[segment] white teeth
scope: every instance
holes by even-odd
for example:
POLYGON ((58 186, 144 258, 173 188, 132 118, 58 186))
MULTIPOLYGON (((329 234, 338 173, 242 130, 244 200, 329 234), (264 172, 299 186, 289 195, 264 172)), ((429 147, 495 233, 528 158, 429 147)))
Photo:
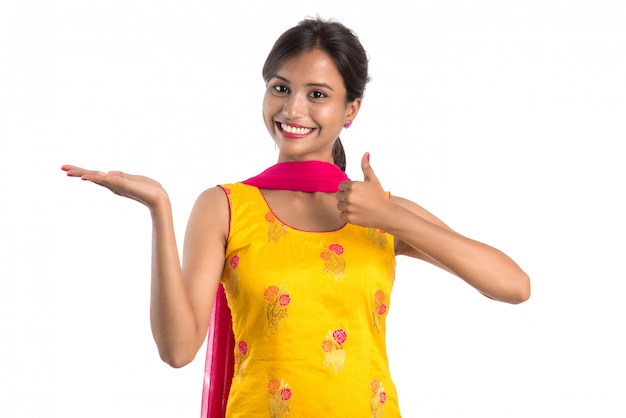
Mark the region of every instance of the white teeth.
POLYGON ((288 133, 300 135, 305 135, 309 133, 314 129, 310 128, 303 128, 295 127, 282 123, 281 122, 280 126, 282 130, 288 133))

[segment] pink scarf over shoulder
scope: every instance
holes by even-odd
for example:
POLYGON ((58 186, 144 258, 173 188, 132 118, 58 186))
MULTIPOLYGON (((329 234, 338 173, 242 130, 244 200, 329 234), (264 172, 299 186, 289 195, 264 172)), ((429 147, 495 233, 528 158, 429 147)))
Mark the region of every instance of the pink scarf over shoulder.
MULTIPOLYGON (((218 289, 209 327, 207 339, 207 350, 202 398, 201 418, 224 418, 234 369, 234 350, 235 342, 232 327, 232 319, 223 286, 220 284, 218 289)), ((302 162, 285 162, 276 164, 256 176, 242 182, 262 189, 287 190, 291 191, 337 193, 340 182, 349 180, 345 173, 334 164, 320 161, 306 161, 302 162)))

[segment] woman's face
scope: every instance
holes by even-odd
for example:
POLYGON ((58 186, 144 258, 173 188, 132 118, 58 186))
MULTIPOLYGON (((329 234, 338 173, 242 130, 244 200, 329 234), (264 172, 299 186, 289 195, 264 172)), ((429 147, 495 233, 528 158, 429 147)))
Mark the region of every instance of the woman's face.
POLYGON ((314 160, 332 162, 332 146, 346 122, 354 119, 360 107, 361 99, 357 99, 353 102, 346 102, 346 91, 343 80, 332 59, 327 53, 319 49, 314 49, 289 58, 268 81, 263 103, 263 117, 267 128, 279 150, 279 162, 314 160))

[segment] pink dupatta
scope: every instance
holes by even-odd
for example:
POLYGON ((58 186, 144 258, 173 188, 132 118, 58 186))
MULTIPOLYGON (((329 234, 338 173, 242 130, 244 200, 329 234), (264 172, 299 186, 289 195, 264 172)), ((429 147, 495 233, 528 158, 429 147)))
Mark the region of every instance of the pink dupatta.
MULTIPOLYGON (((232 327, 232 318, 223 287, 220 283, 217 293, 208 331, 207 342, 207 350, 202 398, 201 418, 224 418, 234 369, 234 350, 235 342, 232 327)), ((262 189, 270 189, 311 192, 337 193, 339 184, 343 181, 349 181, 347 175, 335 164, 319 161, 306 161, 302 162, 285 162, 274 165, 256 176, 242 182, 262 189)))

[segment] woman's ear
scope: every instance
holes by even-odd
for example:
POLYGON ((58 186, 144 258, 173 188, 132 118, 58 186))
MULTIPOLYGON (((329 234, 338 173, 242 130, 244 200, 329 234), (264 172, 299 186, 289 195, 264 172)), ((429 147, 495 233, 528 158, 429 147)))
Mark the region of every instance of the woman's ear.
POLYGON ((346 107, 346 119, 353 121, 356 117, 360 108, 362 100, 362 98, 358 98, 353 101, 348 103, 346 107))

